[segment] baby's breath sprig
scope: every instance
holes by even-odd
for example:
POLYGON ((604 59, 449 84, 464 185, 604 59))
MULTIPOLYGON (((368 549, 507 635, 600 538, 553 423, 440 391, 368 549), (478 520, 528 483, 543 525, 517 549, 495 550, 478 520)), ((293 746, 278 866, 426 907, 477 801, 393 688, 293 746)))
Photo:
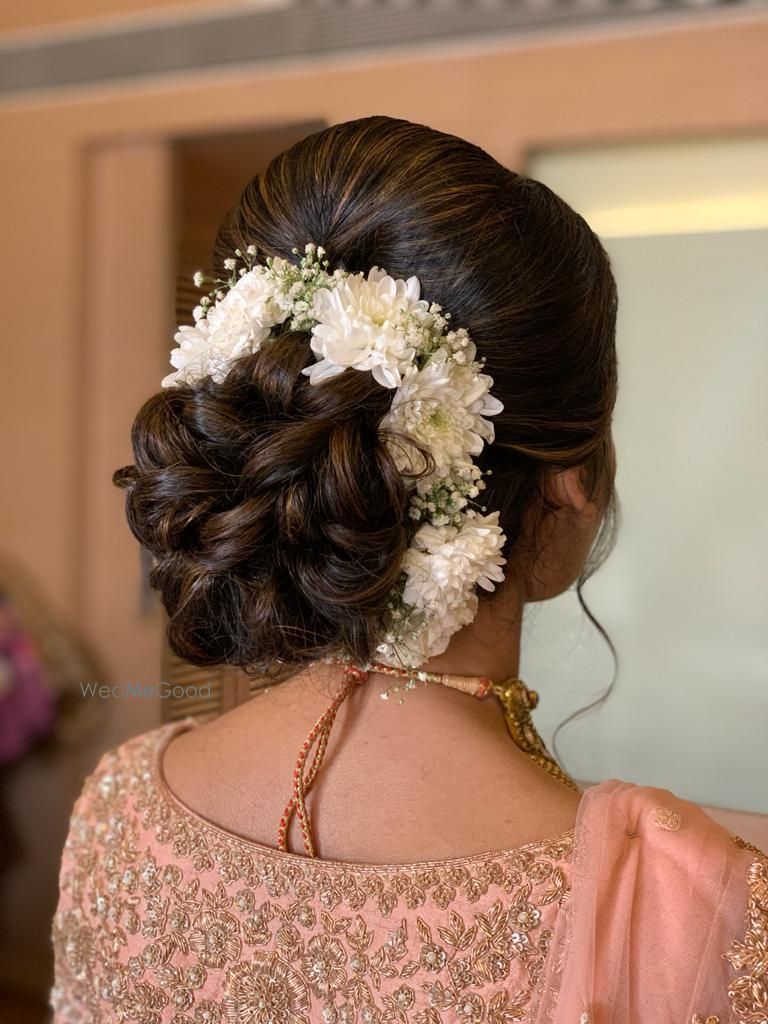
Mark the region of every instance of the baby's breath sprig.
POLYGON ((195 321, 205 319, 212 305, 224 298, 227 291, 235 286, 239 277, 243 276, 251 270, 255 264, 258 253, 257 246, 250 244, 245 250, 235 249, 235 256, 224 259, 223 266, 230 274, 226 277, 214 277, 207 275, 201 270, 196 271, 193 276, 193 282, 196 288, 200 289, 207 283, 212 286, 206 295, 202 297, 195 311, 195 321), (238 267, 240 261, 243 265, 238 267))
POLYGON ((446 331, 452 314, 442 312, 442 306, 436 303, 431 303, 427 312, 411 313, 412 329, 417 339, 415 364, 419 370, 428 362, 432 355, 446 344, 446 331))
MULTIPOLYGON (((396 649, 402 647, 408 648, 412 643, 416 642, 421 632, 426 625, 428 616, 423 610, 419 610, 403 602, 403 592, 407 583, 407 573, 402 571, 396 585, 393 587, 386 611, 382 617, 382 628, 379 647, 380 651, 396 649)), ((381 693, 382 699, 388 699, 388 691, 381 693)))
POLYGON ((460 527, 465 517, 473 515, 473 510, 466 508, 469 504, 486 486, 481 469, 473 463, 455 468, 451 475, 438 481, 424 493, 414 493, 411 498, 409 516, 418 522, 428 521, 435 526, 453 526, 460 527))
MULTIPOLYGON (((308 242, 297 264, 289 264, 281 263, 280 269, 276 269, 274 259, 269 257, 265 260, 266 268, 265 276, 279 286, 279 301, 281 305, 290 316, 287 325, 290 330, 299 331, 310 331, 318 321, 312 314, 312 297, 318 289, 332 286, 342 274, 340 270, 332 274, 328 272, 329 261, 325 256, 325 248, 308 242)), ((291 250, 293 255, 300 256, 300 250, 296 246, 291 250)))

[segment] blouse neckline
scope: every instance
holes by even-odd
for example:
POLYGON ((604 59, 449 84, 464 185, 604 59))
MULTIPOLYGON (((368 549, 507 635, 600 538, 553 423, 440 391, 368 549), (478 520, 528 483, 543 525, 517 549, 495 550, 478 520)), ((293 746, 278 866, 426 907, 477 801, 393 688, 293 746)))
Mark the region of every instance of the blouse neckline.
POLYGON ((321 870, 334 869, 357 873, 388 873, 407 872, 417 869, 446 869, 512 858, 528 852, 562 844, 575 837, 574 827, 545 838, 531 841, 508 848, 451 858, 392 863, 355 862, 318 857, 314 858, 282 850, 240 835, 211 821, 191 808, 172 791, 164 775, 162 762, 167 745, 174 736, 199 726, 199 720, 191 716, 160 727, 152 755, 150 768, 153 785, 165 801, 172 806, 178 816, 194 822, 196 826, 230 843, 246 848, 261 857, 288 864, 316 867, 321 870))

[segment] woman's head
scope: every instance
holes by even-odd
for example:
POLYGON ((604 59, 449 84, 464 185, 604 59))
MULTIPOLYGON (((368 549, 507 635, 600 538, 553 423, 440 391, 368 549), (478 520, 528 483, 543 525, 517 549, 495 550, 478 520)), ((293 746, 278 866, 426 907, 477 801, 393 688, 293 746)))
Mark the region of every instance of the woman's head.
MULTIPOLYGON (((289 258, 308 241, 324 246, 331 270, 365 271, 378 264, 394 277, 418 276, 422 295, 451 313, 453 324, 467 328, 494 381, 492 392, 505 406, 494 418, 495 440, 476 461, 491 472, 481 499, 490 511, 497 509, 507 539, 505 572, 529 600, 559 592, 579 573, 598 526, 611 520, 613 485, 611 421, 617 386, 615 342, 616 288, 605 251, 587 223, 544 185, 507 170, 477 146, 421 125, 378 115, 333 126, 296 143, 251 181, 219 231, 212 260, 217 271, 235 249, 255 245, 260 254, 289 258)), ((295 332, 235 362, 225 380, 165 390, 146 401, 132 428, 135 464, 115 473, 115 483, 128 489, 127 514, 132 530, 156 559, 151 576, 169 614, 169 643, 178 656, 201 666, 227 662, 261 673, 279 661, 298 665, 343 650, 364 661, 373 655, 377 630, 412 534, 405 484, 387 454, 376 426, 388 410, 392 395, 366 374, 349 370, 314 387, 300 371, 314 361, 307 334, 295 332)))

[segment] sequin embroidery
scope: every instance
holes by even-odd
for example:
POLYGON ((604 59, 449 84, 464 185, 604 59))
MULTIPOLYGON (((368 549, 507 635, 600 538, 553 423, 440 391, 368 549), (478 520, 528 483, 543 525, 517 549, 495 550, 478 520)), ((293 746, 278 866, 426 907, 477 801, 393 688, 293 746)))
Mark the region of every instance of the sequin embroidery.
POLYGON ((728 993, 734 1013, 740 1024, 764 1024, 768 1018, 768 858, 755 847, 737 836, 732 836, 739 846, 760 854, 749 865, 746 875, 748 891, 748 907, 745 917, 746 931, 743 941, 735 940, 727 953, 722 954, 740 974, 729 986, 728 993))
POLYGON ((59 905, 52 930, 57 975, 51 997, 56 1023, 143 1024, 336 1024, 505 1024, 524 1019, 546 958, 556 914, 567 903, 573 831, 496 854, 398 866, 352 865, 283 853, 237 837, 186 813, 158 787, 157 754, 176 723, 132 740, 103 757, 75 806, 62 862, 59 905))

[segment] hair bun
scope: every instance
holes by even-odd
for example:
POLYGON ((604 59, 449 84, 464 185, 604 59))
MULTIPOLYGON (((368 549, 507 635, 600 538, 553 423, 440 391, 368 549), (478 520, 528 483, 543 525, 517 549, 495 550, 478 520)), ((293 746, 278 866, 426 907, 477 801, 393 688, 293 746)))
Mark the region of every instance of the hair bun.
MULTIPOLYGON (((569 467, 583 468, 588 497, 606 510, 590 571, 604 558, 614 535, 611 419, 617 391, 616 327, 617 293, 607 253, 587 222, 546 186, 510 170, 466 140, 409 121, 378 115, 326 127, 288 148, 252 179, 216 234, 211 268, 222 277, 238 250, 286 262, 309 240, 323 248, 330 267, 353 274, 379 267, 399 281, 417 276, 424 297, 451 313, 452 322, 466 329, 493 375, 493 392, 504 407, 494 418, 494 440, 477 456, 476 468, 489 474, 482 501, 498 517, 511 572, 538 594, 539 527, 551 511, 550 474, 569 467)), ((307 335, 280 333, 281 345, 235 359, 224 380, 165 390, 145 403, 133 428, 135 464, 118 471, 113 480, 128 490, 127 511, 132 530, 157 558, 150 582, 159 589, 170 616, 169 641, 179 656, 199 665, 227 662, 261 671, 277 659, 294 664, 345 650, 358 661, 379 653, 374 636, 398 582, 414 526, 406 511, 406 486, 377 430, 393 398, 366 373, 345 372, 312 385, 301 371, 314 360, 307 335)), ((478 599, 493 599, 493 588, 478 587, 478 599)))
POLYGON ((392 397, 366 374, 347 373, 314 387, 300 371, 314 360, 306 335, 296 333, 236 363, 224 381, 167 389, 149 399, 138 413, 133 428, 135 465, 115 473, 114 482, 127 489, 127 519, 134 534, 156 558, 149 582, 158 589, 169 616, 169 642, 176 655, 196 665, 235 664, 254 672, 266 672, 275 661, 299 664, 343 649, 364 660, 373 650, 375 621, 384 611, 408 543, 407 490, 376 429, 392 397))

